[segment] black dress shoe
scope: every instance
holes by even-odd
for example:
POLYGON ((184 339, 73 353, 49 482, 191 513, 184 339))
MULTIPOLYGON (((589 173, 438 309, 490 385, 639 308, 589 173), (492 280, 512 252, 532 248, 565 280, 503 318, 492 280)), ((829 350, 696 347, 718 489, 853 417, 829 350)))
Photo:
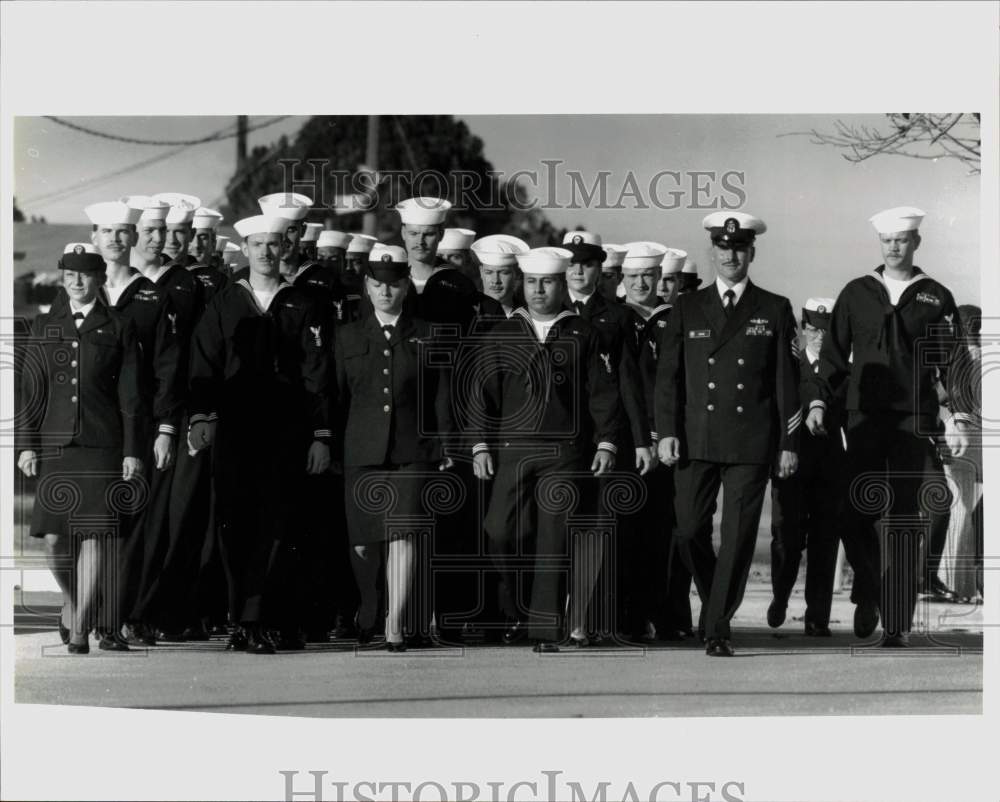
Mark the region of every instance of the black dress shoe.
POLYGON ((939 578, 934 577, 929 584, 927 592, 935 601, 948 602, 954 602, 957 597, 956 593, 942 582, 939 578))
POLYGON ((908 633, 904 632, 892 635, 885 633, 879 645, 882 648, 908 648, 910 645, 908 633))
POLYGON ((130 651, 129 647, 126 641, 117 634, 104 634, 99 641, 99 649, 107 651, 130 651))
POLYGON ((202 642, 210 640, 210 635, 203 625, 200 625, 188 627, 181 633, 181 637, 186 641, 202 642))
POLYGON ((861 601, 856 605, 853 624, 855 637, 865 639, 871 636, 874 632, 878 624, 879 615, 877 604, 871 601, 861 601))
POLYGON ((134 624, 125 624, 122 628, 122 635, 126 642, 131 645, 142 646, 155 646, 157 642, 155 636, 152 631, 139 622, 134 624))
POLYGON ((806 621, 804 627, 804 635, 812 637, 832 637, 832 633, 828 625, 818 624, 810 621, 806 621))
POLYGON ((558 645, 552 642, 538 640, 540 641, 535 641, 533 648, 533 652, 538 653, 556 653, 560 651, 558 645))
POLYGON ((511 645, 523 641, 527 636, 527 626, 519 621, 513 621, 507 628, 503 634, 502 640, 505 645, 511 645))
POLYGON ((275 654, 276 650, 275 645, 263 630, 252 630, 248 633, 246 650, 248 654, 275 654))
POLYGON ((156 636, 158 640, 166 642, 185 642, 186 639, 182 631, 175 629, 161 629, 157 631, 156 636))
POLYGON ((583 631, 575 631, 570 633, 569 638, 569 646, 576 648, 586 648, 590 646, 592 641, 583 631))
POLYGON ((248 647, 248 639, 247 635, 243 629, 237 627, 228 639, 225 647, 227 651, 245 651, 248 647))
POLYGON ((63 644, 68 645, 70 642, 70 630, 62 625, 61 617, 58 623, 58 629, 60 638, 63 644))
POLYGON ((82 643, 73 643, 71 640, 67 645, 69 654, 82 654, 80 655, 88 654, 90 650, 89 641, 86 641, 82 643))
POLYGON ((718 657, 716 656, 729 657, 734 656, 734 650, 729 639, 710 639, 707 644, 706 653, 709 656, 718 657))
POLYGON ((385 647, 388 652, 397 653, 401 653, 407 651, 407 645, 405 641, 399 642, 395 642, 385 641, 385 647))
POLYGON ((781 604, 776 600, 773 600, 769 606, 767 612, 767 622, 769 627, 774 628, 778 628, 784 623, 786 616, 787 605, 781 604))

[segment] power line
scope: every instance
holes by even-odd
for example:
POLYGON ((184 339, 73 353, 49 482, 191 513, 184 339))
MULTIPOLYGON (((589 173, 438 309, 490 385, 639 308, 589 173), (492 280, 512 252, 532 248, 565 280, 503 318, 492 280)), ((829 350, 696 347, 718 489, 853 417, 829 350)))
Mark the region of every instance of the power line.
MULTIPOLYGON (((125 143, 156 146, 192 146, 225 139, 237 136, 237 131, 229 131, 235 127, 231 124, 220 130, 201 138, 192 140, 148 140, 107 133, 88 128, 58 117, 45 115, 45 118, 73 130, 97 137, 125 143)), ((277 123, 288 118, 289 115, 282 115, 247 128, 248 133, 277 123)))

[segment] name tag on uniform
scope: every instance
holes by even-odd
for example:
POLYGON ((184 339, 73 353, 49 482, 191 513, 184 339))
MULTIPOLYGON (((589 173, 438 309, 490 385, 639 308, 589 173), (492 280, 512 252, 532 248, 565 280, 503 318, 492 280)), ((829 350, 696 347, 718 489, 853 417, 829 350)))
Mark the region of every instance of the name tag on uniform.
POLYGON ((921 292, 916 295, 916 300, 919 302, 935 306, 941 306, 941 301, 935 296, 925 292, 921 292))
POLYGON ((689 330, 689 338, 694 339, 711 338, 711 330, 689 330))

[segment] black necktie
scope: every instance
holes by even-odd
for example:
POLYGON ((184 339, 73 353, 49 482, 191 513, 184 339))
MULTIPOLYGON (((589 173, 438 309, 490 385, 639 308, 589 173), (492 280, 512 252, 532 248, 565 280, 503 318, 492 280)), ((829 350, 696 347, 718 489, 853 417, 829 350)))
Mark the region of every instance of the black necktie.
POLYGON ((83 313, 78 311, 73 314, 73 319, 76 320, 82 320, 86 317, 83 313))
POLYGON ((386 339, 390 339, 394 330, 394 325, 387 324, 382 326, 382 329, 386 337, 386 339))
POLYGON ((724 311, 727 318, 731 316, 734 308, 734 303, 735 293, 732 289, 728 289, 724 294, 724 311))
POLYGON ((574 308, 578 314, 582 314, 585 304, 585 302, 578 300, 573 302, 574 308))

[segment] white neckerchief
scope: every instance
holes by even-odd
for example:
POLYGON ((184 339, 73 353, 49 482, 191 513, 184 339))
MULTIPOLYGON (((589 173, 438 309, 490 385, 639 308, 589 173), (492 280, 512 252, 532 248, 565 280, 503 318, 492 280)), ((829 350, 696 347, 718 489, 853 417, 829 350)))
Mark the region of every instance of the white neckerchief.
POLYGON ((731 289, 734 293, 733 306, 735 307, 739 302, 747 286, 748 281, 748 277, 746 277, 736 284, 730 287, 725 284, 722 279, 717 277, 716 281, 716 285, 721 301, 725 304, 725 292, 731 289))
POLYGON ((529 313, 529 317, 539 343, 544 343, 550 330, 556 321, 556 318, 546 321, 542 321, 537 319, 529 313))
POLYGON ((912 281, 912 277, 910 280, 901 280, 892 278, 883 273, 883 279, 890 298, 890 302, 893 306, 897 305, 903 293, 912 281))
POLYGON ((282 284, 273 290, 257 290, 251 283, 250 287, 260 306, 266 312, 282 284))
MULTIPOLYGON (((393 316, 375 310, 375 316, 380 327, 391 326, 395 328, 401 315, 397 314, 393 316)), ((390 332, 382 331, 387 340, 391 338, 390 332)))
POLYGON ((77 313, 83 313, 83 319, 74 319, 74 322, 77 329, 81 327, 85 319, 90 313, 94 307, 96 302, 93 300, 88 304, 79 307, 75 302, 71 300, 70 305, 71 312, 74 316, 77 313))

